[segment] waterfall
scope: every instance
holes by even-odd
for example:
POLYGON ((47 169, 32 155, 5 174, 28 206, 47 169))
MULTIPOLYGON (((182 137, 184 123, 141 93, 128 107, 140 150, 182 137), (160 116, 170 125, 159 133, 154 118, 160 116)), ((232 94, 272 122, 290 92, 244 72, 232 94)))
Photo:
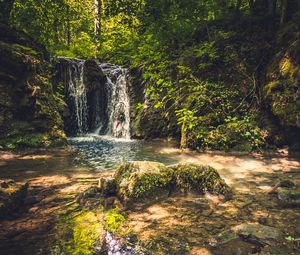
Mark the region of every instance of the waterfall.
POLYGON ((106 87, 108 94, 108 105, 107 109, 109 118, 108 119, 108 126, 106 134, 114 137, 130 139, 130 99, 128 93, 128 83, 127 79, 128 73, 127 69, 114 65, 108 63, 100 64, 100 66, 107 77, 106 87))
POLYGON ((65 64, 60 66, 60 77, 61 81, 65 86, 65 92, 70 111, 71 111, 71 116, 74 127, 74 133, 79 134, 83 134, 87 132, 88 128, 87 120, 88 120, 87 102, 86 89, 83 79, 84 79, 84 61, 79 59, 65 58, 63 59, 68 60, 68 64, 66 66, 65 64))
POLYGON ((102 135, 120 138, 130 139, 130 99, 128 93, 128 70, 119 66, 108 63, 99 64, 96 60, 90 60, 86 61, 78 59, 65 58, 60 57, 56 68, 58 72, 55 82, 57 84, 64 83, 66 101, 69 109, 70 115, 65 118, 65 127, 67 134, 72 136, 92 133, 98 135, 102 135))

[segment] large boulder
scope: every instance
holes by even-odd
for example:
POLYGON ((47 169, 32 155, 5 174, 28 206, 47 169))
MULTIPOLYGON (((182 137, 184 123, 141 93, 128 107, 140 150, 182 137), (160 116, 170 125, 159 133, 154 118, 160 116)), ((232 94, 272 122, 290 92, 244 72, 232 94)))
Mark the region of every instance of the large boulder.
POLYGON ((207 166, 200 166, 192 164, 181 164, 169 167, 157 162, 146 162, 138 161, 136 162, 128 162, 123 164, 117 168, 113 179, 108 181, 102 180, 100 184, 103 195, 114 195, 113 192, 126 204, 131 204, 137 202, 151 202, 167 196, 172 192, 192 192, 200 194, 208 193, 220 195, 223 195, 228 198, 231 194, 231 190, 214 168, 207 166))
POLYGON ((173 166, 169 168, 173 170, 174 181, 177 189, 180 189, 186 191, 191 191, 204 194, 205 193, 209 193, 219 195, 223 195, 227 197, 231 196, 231 190, 224 180, 220 176, 216 169, 212 168, 214 167, 192 164, 181 164, 173 166))
POLYGON ((172 182, 172 174, 170 174, 170 169, 166 168, 163 164, 155 162, 146 162, 138 161, 136 162, 128 162, 123 164, 117 168, 114 177, 117 189, 117 193, 119 197, 125 204, 129 204, 133 202, 141 201, 145 202, 150 199, 156 199, 169 194, 170 186, 172 182))

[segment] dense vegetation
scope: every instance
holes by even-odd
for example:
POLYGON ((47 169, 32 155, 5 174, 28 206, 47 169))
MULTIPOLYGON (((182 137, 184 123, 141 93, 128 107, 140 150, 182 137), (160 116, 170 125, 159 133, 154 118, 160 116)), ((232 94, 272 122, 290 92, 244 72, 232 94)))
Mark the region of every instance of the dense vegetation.
POLYGON ((300 107, 299 91, 300 65, 299 61, 300 31, 300 3, 296 0, 215 0, 194 1, 188 0, 88 0, 84 1, 64 0, 51 1, 47 0, 5 0, 1 0, 2 21, 24 31, 46 47, 50 54, 82 58, 97 58, 141 70, 145 84, 145 96, 136 103, 134 111, 136 118, 133 122, 139 127, 147 126, 147 133, 144 137, 169 136, 181 138, 181 147, 248 150, 257 149, 272 145, 279 146, 296 142, 300 127, 299 118, 300 107), (153 120, 150 124, 144 122, 149 118, 153 120))

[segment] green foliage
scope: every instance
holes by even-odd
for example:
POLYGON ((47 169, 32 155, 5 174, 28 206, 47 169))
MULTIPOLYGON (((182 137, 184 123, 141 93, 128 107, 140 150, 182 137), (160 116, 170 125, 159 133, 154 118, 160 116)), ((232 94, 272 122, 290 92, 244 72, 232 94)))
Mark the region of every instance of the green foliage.
MULTIPOLYGON (((95 1, 50 1, 17 0, 12 13, 12 24, 28 32, 36 39, 47 46, 51 53, 70 57, 89 58, 97 57, 102 60, 137 68, 142 70, 145 83, 145 102, 138 102, 135 109, 140 119, 155 115, 158 119, 154 126, 161 127, 160 123, 164 123, 166 135, 181 136, 188 147, 203 149, 220 149, 224 150, 235 149, 249 151, 264 147, 267 133, 260 125, 256 117, 263 105, 260 85, 263 81, 263 66, 274 52, 270 43, 276 23, 277 16, 268 16, 269 9, 258 1, 252 6, 250 1, 213 1, 151 0, 98 1, 99 10, 95 10, 95 1)), ((294 122, 298 112, 299 103, 289 102, 295 92, 295 81, 299 75, 299 71, 290 55, 295 54, 297 44, 293 44, 291 52, 286 52, 277 65, 277 72, 270 74, 272 78, 264 88, 266 96, 271 102, 272 113, 289 124, 294 122), (282 117, 291 112, 292 117, 282 117)), ((138 120, 140 126, 143 120, 138 120)))

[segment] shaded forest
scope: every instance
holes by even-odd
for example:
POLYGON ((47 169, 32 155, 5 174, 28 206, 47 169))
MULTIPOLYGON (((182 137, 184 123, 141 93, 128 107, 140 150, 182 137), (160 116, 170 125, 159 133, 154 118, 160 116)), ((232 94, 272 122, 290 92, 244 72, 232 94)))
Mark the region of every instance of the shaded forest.
MULTIPOLYGON (((242 150, 247 151, 289 145, 296 149, 299 138, 299 30, 299 2, 295 0, 276 0, 198 1, 156 0, 112 1, 108 0, 68 1, 29 0, 27 1, 1 1, 1 18, 3 23, 28 35, 20 44, 26 44, 30 48, 35 41, 35 52, 43 52, 46 58, 58 56, 87 59, 95 58, 103 62, 109 62, 129 67, 133 75, 132 82, 135 87, 141 86, 131 109, 131 136, 137 138, 173 137, 181 141, 181 146, 200 149, 242 150)), ((52 113, 52 123, 57 121, 55 131, 51 130, 51 137, 61 137, 57 133, 64 131, 59 116, 54 118, 52 113)), ((1 136, 6 137, 11 128, 5 120, 1 125, 1 136)), ((54 89, 54 100, 63 101, 63 95, 59 95, 59 89, 54 89)), ((59 108, 55 112, 63 113, 63 102, 54 104, 59 108)), ((12 146, 19 135, 9 135, 12 146)), ((34 132, 43 133, 38 126, 34 132)), ((11 122, 16 118, 12 112, 11 122)))

